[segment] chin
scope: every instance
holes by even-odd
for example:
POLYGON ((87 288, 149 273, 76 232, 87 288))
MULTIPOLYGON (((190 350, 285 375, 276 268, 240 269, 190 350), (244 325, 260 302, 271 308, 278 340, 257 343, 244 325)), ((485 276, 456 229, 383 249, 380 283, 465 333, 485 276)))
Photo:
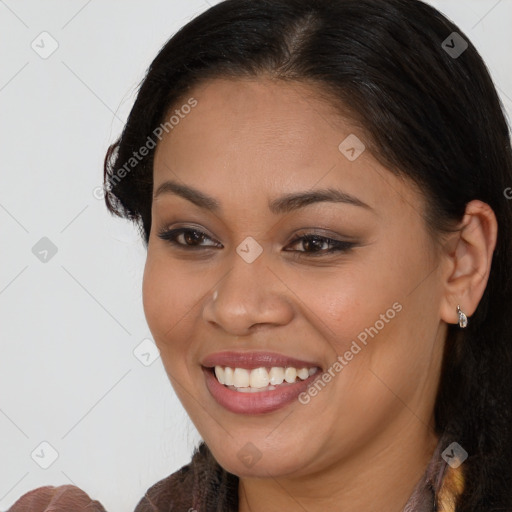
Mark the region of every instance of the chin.
POLYGON ((304 463, 298 460, 288 460, 282 457, 282 453, 278 453, 274 452, 271 456, 267 454, 262 453, 261 458, 250 461, 242 462, 235 453, 228 455, 225 453, 218 458, 214 455, 221 466, 227 471, 239 477, 250 478, 267 478, 272 477, 274 478, 287 476, 295 473, 303 469, 304 463))
POLYGON ((303 471, 307 457, 304 452, 303 443, 282 443, 276 447, 275 443, 269 445, 268 440, 264 441, 269 432, 265 432, 259 436, 239 437, 235 436, 227 442, 206 442, 218 463, 227 471, 240 477, 280 477, 303 471), (300 452, 293 452, 300 448, 300 452))

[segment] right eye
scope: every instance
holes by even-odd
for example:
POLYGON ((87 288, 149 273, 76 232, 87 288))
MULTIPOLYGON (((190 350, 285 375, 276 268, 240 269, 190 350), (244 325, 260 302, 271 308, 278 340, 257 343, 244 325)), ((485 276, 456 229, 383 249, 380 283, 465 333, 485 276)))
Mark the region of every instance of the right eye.
MULTIPOLYGON (((168 230, 164 229, 158 233, 158 237, 177 247, 187 250, 196 250, 206 248, 200 245, 201 242, 205 240, 213 240, 202 232, 198 230, 189 228, 177 228, 168 230), (178 241, 179 238, 182 242, 178 241)), ((220 243, 216 243, 206 246, 209 247, 218 247, 220 243)))

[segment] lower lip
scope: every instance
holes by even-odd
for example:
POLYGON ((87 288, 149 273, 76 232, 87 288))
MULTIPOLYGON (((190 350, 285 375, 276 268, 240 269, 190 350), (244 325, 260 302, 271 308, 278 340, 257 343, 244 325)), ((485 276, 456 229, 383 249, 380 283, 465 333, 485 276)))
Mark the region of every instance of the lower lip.
POLYGON ((322 372, 319 371, 305 380, 282 386, 277 386, 275 390, 245 393, 233 390, 220 383, 210 368, 203 367, 207 388, 215 400, 223 407, 232 412, 239 414, 258 414, 270 412, 277 410, 289 404, 298 398, 299 395, 308 388, 311 384, 322 372))

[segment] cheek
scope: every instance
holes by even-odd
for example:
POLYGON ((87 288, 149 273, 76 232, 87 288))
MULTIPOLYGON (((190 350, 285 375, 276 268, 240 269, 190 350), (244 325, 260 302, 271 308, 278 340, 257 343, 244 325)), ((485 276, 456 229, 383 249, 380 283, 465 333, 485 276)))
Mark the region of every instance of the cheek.
MULTIPOLYGON (((304 300, 311 312, 307 313, 330 345, 329 352, 333 365, 337 354, 343 357, 342 368, 338 367, 331 390, 335 397, 331 403, 344 404, 332 413, 341 416, 348 410, 353 415, 361 414, 360 421, 369 422, 371 414, 374 418, 396 413, 401 403, 397 396, 406 402, 421 401, 423 396, 430 396, 432 383, 436 381, 437 371, 441 357, 434 346, 437 326, 436 313, 437 296, 434 274, 431 280, 424 280, 430 268, 427 260, 420 251, 414 253, 404 250, 399 253, 391 247, 382 247, 375 258, 373 254, 362 263, 348 266, 324 278, 315 277, 301 282, 301 290, 297 295, 307 297, 307 289, 313 290, 309 295, 310 300, 304 300), (359 407, 363 402, 366 408, 359 407)), ((346 423, 350 425, 352 420, 347 418, 346 423)))
POLYGON ((172 348, 173 340, 179 335, 187 321, 187 317, 197 303, 201 295, 201 288, 200 277, 193 275, 188 275, 181 267, 157 255, 153 256, 149 254, 144 269, 142 291, 144 312, 149 327, 158 347, 172 348))
POLYGON ((364 262, 353 262, 349 265, 343 266, 328 272, 318 272, 289 278, 287 282, 293 282, 293 291, 304 305, 302 309, 303 314, 308 320, 332 347, 339 353, 343 353, 359 333, 379 319, 379 315, 391 307, 400 295, 396 290, 396 282, 389 273, 384 273, 364 262))
MULTIPOLYGON (((288 282, 294 282, 293 290, 304 305, 301 311, 324 339, 317 342, 319 347, 327 348, 328 363, 334 364, 338 355, 343 357, 343 378, 335 379, 339 388, 346 392, 348 386, 358 397, 367 393, 366 400, 372 399, 374 387, 384 388, 372 372, 385 376, 386 381, 400 389, 406 381, 415 382, 415 377, 424 373, 424 367, 432 336, 430 332, 422 332, 417 320, 420 313, 417 302, 424 304, 417 294, 409 295, 414 283, 423 277, 425 262, 403 250, 398 253, 392 244, 382 246, 377 250, 367 252, 359 259, 355 259, 332 270, 310 274, 305 273, 300 279, 289 277, 288 282), (414 343, 418 338, 425 341, 414 343)), ((421 318, 427 322, 429 315, 424 314, 421 318)))
POLYGON ((183 267, 167 258, 157 255, 149 255, 144 269, 142 290, 144 311, 146 320, 156 345, 159 350, 162 363, 177 395, 188 410, 192 404, 188 404, 188 393, 183 393, 182 388, 189 389, 198 378, 190 375, 192 353, 189 340, 193 338, 194 326, 197 322, 197 309, 201 302, 200 298, 207 292, 204 282, 200 275, 187 273, 183 267))

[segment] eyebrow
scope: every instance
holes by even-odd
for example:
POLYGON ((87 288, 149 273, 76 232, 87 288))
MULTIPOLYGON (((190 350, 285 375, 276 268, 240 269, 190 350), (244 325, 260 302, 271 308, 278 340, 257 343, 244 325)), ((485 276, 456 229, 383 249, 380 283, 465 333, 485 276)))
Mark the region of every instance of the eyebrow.
MULTIPOLYGON (((373 208, 355 196, 334 188, 326 188, 302 192, 286 194, 269 202, 268 206, 270 211, 275 215, 288 213, 315 203, 324 202, 343 203, 361 207, 366 209, 375 213, 373 208)), ((221 208, 220 204, 217 200, 190 186, 180 184, 174 181, 165 181, 159 186, 154 194, 153 199, 163 194, 173 194, 188 200, 200 208, 214 212, 220 212, 221 208)))

